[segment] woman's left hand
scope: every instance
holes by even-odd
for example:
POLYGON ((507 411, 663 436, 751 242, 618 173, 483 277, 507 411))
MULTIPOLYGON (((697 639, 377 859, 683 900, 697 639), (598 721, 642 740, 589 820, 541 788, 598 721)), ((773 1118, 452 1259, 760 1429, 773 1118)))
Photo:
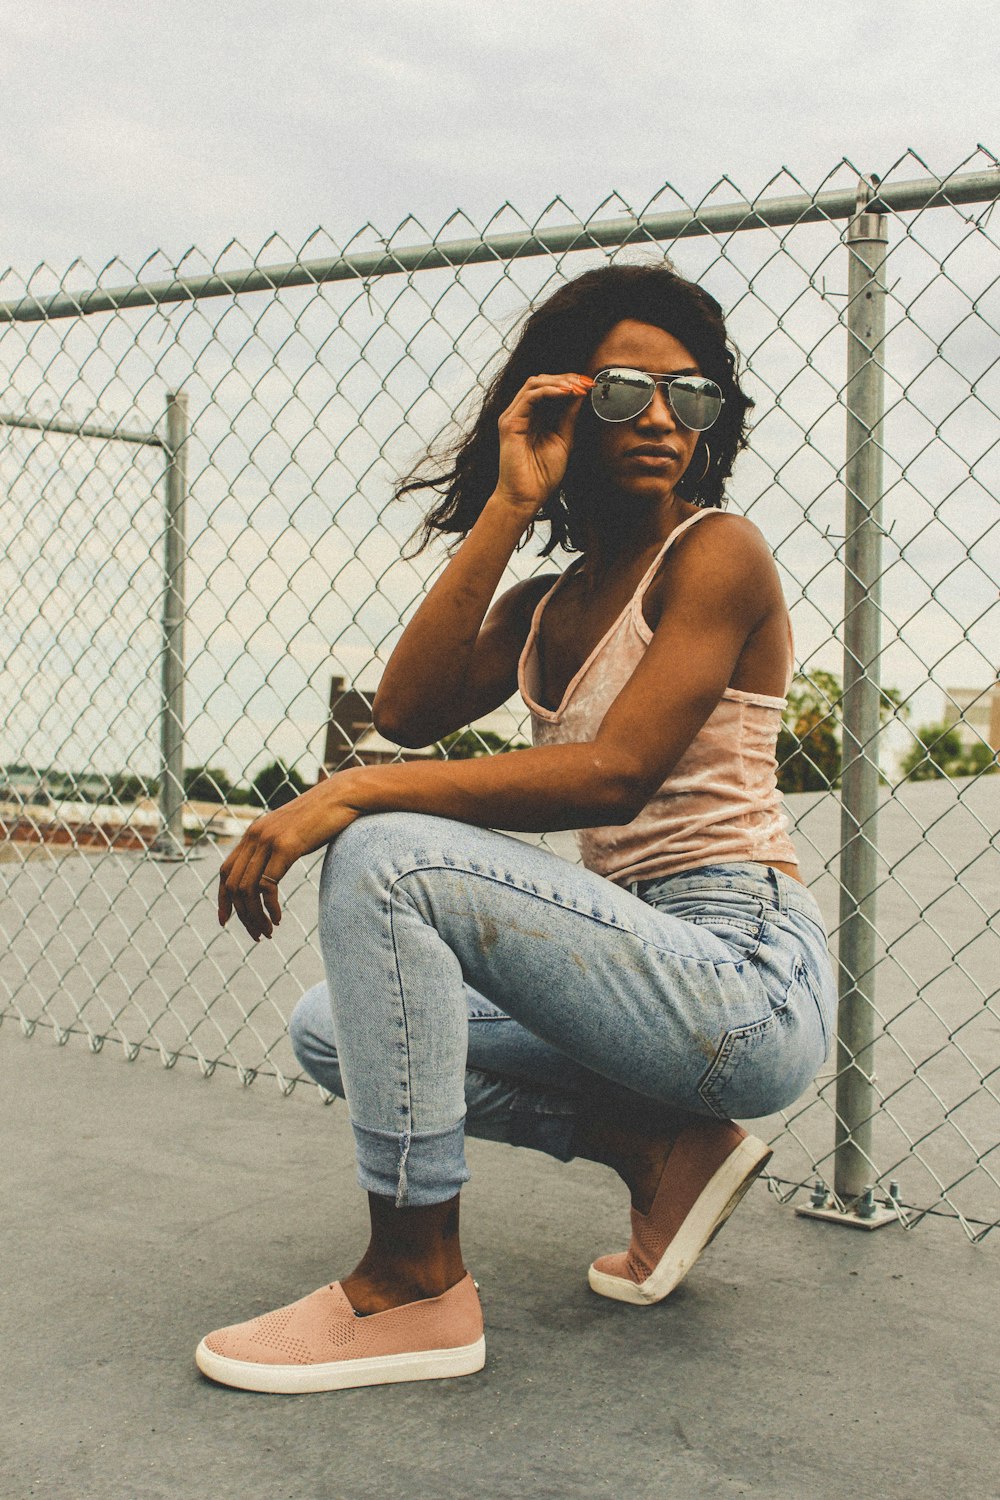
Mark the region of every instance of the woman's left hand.
POLYGON ((360 815, 339 796, 338 777, 330 777, 287 804, 256 819, 221 866, 218 899, 219 925, 225 925, 233 911, 256 943, 263 936, 269 938, 282 918, 277 884, 296 860, 328 843, 360 815))

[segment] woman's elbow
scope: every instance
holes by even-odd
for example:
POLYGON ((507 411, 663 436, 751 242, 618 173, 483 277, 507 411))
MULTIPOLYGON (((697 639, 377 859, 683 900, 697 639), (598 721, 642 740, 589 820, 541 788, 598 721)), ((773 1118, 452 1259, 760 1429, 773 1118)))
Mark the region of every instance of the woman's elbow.
POLYGON ((397 744, 404 745, 405 727, 404 716, 399 712, 398 708, 394 709, 391 701, 379 686, 372 701, 372 722, 377 733, 397 744))
POLYGON ((408 713, 398 706, 394 707, 376 694, 372 707, 372 719, 375 730, 386 739, 404 749, 423 749, 436 743, 451 731, 452 725, 442 725, 441 721, 434 722, 426 716, 422 717, 413 712, 408 713))
POLYGON ((650 782, 649 776, 639 768, 625 765, 612 768, 603 768, 601 802, 601 809, 605 824, 612 826, 624 825, 633 821, 646 805, 656 789, 650 782))
POLYGON ((377 733, 386 739, 402 748, 411 749, 421 748, 428 742, 415 731, 415 726, 408 724, 402 716, 395 715, 375 698, 372 709, 373 725, 377 733))

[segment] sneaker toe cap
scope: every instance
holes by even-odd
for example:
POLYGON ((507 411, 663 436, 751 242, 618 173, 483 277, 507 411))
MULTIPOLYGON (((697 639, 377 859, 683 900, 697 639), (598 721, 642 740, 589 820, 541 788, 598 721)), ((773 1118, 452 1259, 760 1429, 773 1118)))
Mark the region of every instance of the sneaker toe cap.
POLYGON ((592 1269, 600 1274, 628 1280, 634 1280, 629 1263, 629 1256, 627 1252, 622 1252, 604 1255, 598 1258, 593 1262, 592 1269))

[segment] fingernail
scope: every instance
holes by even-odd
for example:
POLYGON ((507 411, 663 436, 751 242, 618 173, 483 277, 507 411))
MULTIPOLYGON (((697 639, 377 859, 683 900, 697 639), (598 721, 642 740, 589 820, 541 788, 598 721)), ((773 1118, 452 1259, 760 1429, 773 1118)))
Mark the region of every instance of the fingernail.
POLYGON ((595 381, 592 377, 580 376, 579 378, 579 383, 583 385, 585 389, 591 389, 595 385, 595 381))

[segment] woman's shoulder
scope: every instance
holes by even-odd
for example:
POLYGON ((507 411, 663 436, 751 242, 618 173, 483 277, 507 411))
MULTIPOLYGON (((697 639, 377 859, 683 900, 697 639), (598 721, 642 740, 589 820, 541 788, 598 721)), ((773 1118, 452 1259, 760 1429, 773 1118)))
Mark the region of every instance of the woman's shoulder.
POLYGON ((689 554, 695 546, 710 550, 721 549, 732 550, 734 546, 747 548, 752 553, 763 553, 770 557, 774 554, 757 524, 741 513, 717 508, 708 508, 695 513, 699 524, 691 524, 685 527, 683 536, 678 538, 678 548, 671 548, 670 552, 679 551, 682 544, 689 554))
POLYGON ((705 510, 688 519, 692 524, 682 524, 683 531, 665 553, 659 574, 702 566, 724 567, 727 574, 738 574, 762 565, 773 567, 774 561, 772 549, 758 526, 746 516, 739 513, 720 510, 705 510))
POLYGON ((697 524, 687 526, 675 545, 668 549, 646 593, 643 609, 647 620, 654 628, 667 600, 677 589, 689 585, 699 590, 725 593, 746 588, 756 592, 764 586, 770 594, 778 579, 772 550, 758 526, 745 515, 719 510, 703 512, 697 524))

